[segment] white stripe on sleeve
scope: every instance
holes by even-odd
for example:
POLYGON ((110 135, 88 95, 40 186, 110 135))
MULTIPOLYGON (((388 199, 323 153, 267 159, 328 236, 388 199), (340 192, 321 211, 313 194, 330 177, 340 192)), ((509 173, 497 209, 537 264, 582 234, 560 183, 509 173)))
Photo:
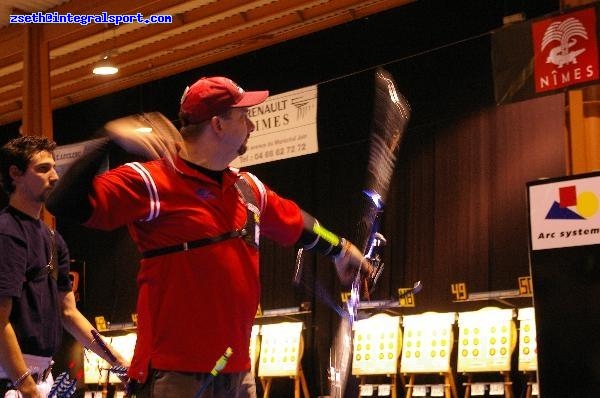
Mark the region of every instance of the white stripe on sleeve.
POLYGON ((158 217, 160 213, 160 202, 158 193, 156 185, 150 173, 141 163, 137 162, 132 162, 126 164, 138 173, 141 177, 145 183, 148 190, 149 200, 149 213, 147 218, 141 221, 150 221, 158 217))

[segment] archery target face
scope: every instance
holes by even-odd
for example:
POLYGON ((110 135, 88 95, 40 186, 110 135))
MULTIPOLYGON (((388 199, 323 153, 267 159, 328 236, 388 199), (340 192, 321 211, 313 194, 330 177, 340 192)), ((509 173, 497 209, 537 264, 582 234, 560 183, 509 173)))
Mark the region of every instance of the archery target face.
POLYGON ((519 325, 519 344, 518 367, 518 371, 537 371, 537 355, 536 332, 536 328, 534 308, 533 307, 519 309, 518 313, 519 325))
POLYGON ((458 365, 456 369, 460 372, 482 372, 511 371, 511 355, 516 342, 516 327, 513 319, 513 310, 485 308, 478 311, 459 313, 458 365))
POLYGON ((403 322, 404 330, 403 334, 404 338, 402 345, 401 372, 406 373, 427 373, 448 372, 450 369, 450 357, 453 345, 453 332, 452 328, 455 322, 456 317, 456 313, 426 313, 418 315, 408 315, 403 317, 403 322))
POLYGON ((357 321, 354 324, 352 375, 396 374, 402 336, 400 328, 400 318, 397 316, 391 316, 384 314, 377 314, 370 318, 357 321))
POLYGON ((296 376, 297 374, 301 357, 302 342, 301 335, 303 324, 302 322, 296 322, 292 323, 285 322, 277 324, 261 325, 261 332, 262 337, 261 342, 258 377, 296 376))

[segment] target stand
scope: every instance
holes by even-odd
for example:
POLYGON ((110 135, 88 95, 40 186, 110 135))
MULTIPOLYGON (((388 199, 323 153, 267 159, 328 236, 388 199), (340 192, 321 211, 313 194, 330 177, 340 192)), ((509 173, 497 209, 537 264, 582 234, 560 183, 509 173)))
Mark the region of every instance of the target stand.
POLYGON ((534 396, 539 396, 539 387, 537 381, 537 372, 538 368, 537 363, 537 331, 535 319, 535 312, 534 307, 518 308, 519 334, 518 371, 523 373, 526 383, 525 398, 531 398, 534 396))
POLYGON ((264 391, 263 398, 268 398, 274 378, 290 378, 294 380, 294 398, 309 398, 309 392, 307 383, 301 365, 301 360, 303 352, 303 339, 302 334, 303 326, 303 322, 282 322, 282 323, 262 325, 260 331, 261 337, 260 354, 258 368, 258 376, 264 391))
POLYGON ((453 326, 456 321, 456 313, 452 312, 447 313, 428 312, 417 315, 404 315, 403 320, 404 331, 403 336, 401 366, 401 372, 409 381, 404 385, 405 391, 405 398, 411 398, 415 396, 443 396, 447 398, 458 398, 453 369, 450 364, 450 359, 454 342, 453 326), (440 382, 430 382, 440 378, 440 382), (427 383, 422 382, 427 378, 427 383))
POLYGON ((374 315, 369 318, 356 321, 353 326, 353 345, 352 374, 359 378, 359 396, 389 396, 396 398, 397 394, 398 375, 398 362, 402 344, 402 333, 400 327, 400 316, 392 316, 383 313, 374 315), (389 383, 370 384, 366 381, 374 376, 385 377, 389 378, 389 383))
POLYGON ((466 376, 467 380, 463 385, 465 386, 465 398, 485 395, 487 390, 490 396, 503 396, 507 398, 513 398, 512 382, 510 378, 512 354, 516 346, 517 336, 516 326, 514 321, 515 311, 511 309, 502 309, 494 307, 486 307, 477 311, 463 312, 458 314, 459 327, 457 372, 466 376), (493 381, 484 380, 479 381, 485 377, 492 377, 493 381))

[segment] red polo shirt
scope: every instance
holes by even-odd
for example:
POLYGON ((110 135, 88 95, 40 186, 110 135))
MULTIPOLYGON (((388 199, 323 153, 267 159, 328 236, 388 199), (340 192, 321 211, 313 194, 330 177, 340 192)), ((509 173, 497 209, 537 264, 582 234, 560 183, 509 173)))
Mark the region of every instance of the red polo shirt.
MULTIPOLYGON (((250 334, 260 297, 259 252, 242 239, 235 238, 190 250, 150 258, 142 260, 137 279, 139 291, 137 306, 138 320, 138 338, 129 376, 140 381, 146 380, 148 368, 194 372, 210 372, 218 358, 231 346, 234 352, 223 372, 237 372, 250 370, 249 348, 250 334)), ((109 230, 126 225, 140 252, 223 234, 244 227, 247 215, 245 205, 234 184, 241 174, 235 169, 225 170, 221 185, 188 166, 178 157, 175 169, 162 160, 127 164, 96 177, 91 201, 94 213, 85 225, 93 228, 109 230)), ((299 239, 303 226, 300 209, 294 202, 280 197, 251 175, 260 211, 260 234, 282 245, 292 245, 299 239)))

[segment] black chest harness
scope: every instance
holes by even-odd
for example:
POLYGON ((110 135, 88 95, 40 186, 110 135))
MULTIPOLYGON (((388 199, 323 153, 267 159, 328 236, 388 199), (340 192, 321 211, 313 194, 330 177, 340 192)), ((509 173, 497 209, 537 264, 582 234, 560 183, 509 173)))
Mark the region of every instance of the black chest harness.
POLYGON ((183 251, 187 251, 204 246, 235 238, 242 238, 253 248, 258 249, 259 239, 259 234, 260 212, 257 202, 256 196, 249 182, 242 176, 234 184, 245 205, 247 214, 245 225, 241 228, 236 230, 227 232, 213 237, 209 237, 155 249, 147 250, 142 253, 142 258, 146 259, 154 257, 183 251))

